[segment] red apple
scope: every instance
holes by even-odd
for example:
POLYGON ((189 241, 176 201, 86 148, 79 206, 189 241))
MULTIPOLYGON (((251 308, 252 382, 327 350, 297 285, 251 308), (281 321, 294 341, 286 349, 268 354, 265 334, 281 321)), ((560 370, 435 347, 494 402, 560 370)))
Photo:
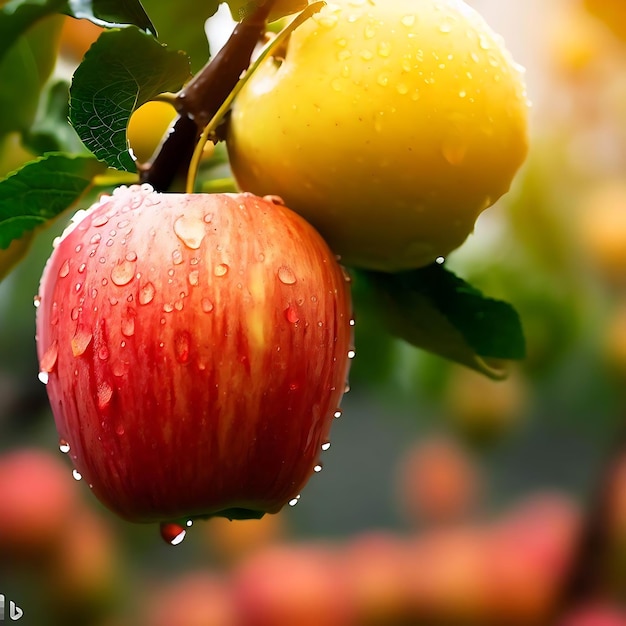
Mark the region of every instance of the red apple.
POLYGON ((37 344, 40 366, 59 433, 77 470, 104 504, 129 521, 146 522, 218 515, 233 518, 257 517, 277 511, 296 498, 318 464, 322 446, 327 442, 331 422, 344 392, 352 346, 351 304, 347 277, 319 233, 274 197, 261 198, 248 194, 159 194, 146 185, 120 188, 77 217, 57 243, 42 276, 37 321, 37 344))

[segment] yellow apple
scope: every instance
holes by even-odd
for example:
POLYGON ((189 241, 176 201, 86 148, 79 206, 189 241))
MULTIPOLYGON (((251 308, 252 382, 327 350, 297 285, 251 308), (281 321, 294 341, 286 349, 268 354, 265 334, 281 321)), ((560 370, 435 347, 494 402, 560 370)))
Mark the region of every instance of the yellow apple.
POLYGON ((235 100, 227 141, 233 172, 240 188, 262 194, 276 194, 315 226, 347 265, 390 271, 421 267, 459 246, 473 229, 477 216, 506 192, 527 151, 527 103, 522 72, 502 43, 477 12, 460 0, 333 0, 292 34, 284 58, 270 58, 256 70, 235 100))

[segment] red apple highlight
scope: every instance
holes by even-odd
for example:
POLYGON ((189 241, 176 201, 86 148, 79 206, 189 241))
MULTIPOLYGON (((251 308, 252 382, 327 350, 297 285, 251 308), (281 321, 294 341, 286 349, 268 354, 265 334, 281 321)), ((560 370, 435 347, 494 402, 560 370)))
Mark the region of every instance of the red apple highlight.
POLYGON ((248 518, 276 512, 297 496, 320 462, 320 455, 345 388, 352 348, 352 328, 349 280, 321 236, 306 222, 274 198, 261 198, 248 194, 159 194, 146 185, 120 188, 77 217, 57 243, 42 276, 37 321, 37 345, 41 374, 47 389, 60 438, 77 471, 103 503, 129 521, 146 522, 217 516, 248 518))

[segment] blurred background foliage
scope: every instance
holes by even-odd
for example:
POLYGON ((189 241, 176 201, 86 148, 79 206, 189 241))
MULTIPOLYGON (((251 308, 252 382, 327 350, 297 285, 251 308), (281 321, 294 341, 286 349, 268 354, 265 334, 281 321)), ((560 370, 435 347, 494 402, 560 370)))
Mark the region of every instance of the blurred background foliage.
MULTIPOLYGON (((605 459, 625 425, 626 337, 626 32, 626 6, 622 0, 508 0, 475 0, 471 3, 505 39, 516 60, 526 67, 532 103, 531 151, 509 194, 480 217, 474 235, 446 261, 451 269, 488 295, 510 301, 522 315, 529 357, 513 367, 508 380, 496 382, 389 337, 366 311, 357 311, 356 350, 342 417, 333 424, 331 449, 323 454, 323 471, 312 478, 297 506, 259 521, 231 522, 216 520, 193 524, 182 544, 173 547, 160 540, 157 527, 127 525, 102 508, 83 483, 73 481, 70 466, 60 452, 44 386, 37 380, 33 299, 52 240, 67 222, 67 214, 34 237, 29 253, 0 285, 0 591, 24 609, 23 623, 59 625, 280 626, 447 624, 549 624, 550 606, 566 573, 582 517, 588 512, 605 459)), ((597 602, 576 608, 559 625, 626 625, 626 613, 618 613, 626 587, 626 470, 611 485, 605 532, 611 555, 604 560, 597 602)), ((95 26, 67 18, 61 28, 59 74, 66 75, 99 31, 95 26)), ((0 174, 29 158, 17 135, 8 133, 0 144, 0 174)), ((145 119, 133 119, 139 138, 158 137, 169 122, 168 111, 144 110, 145 119)), ((228 188, 228 169, 219 148, 214 158, 216 187, 228 188)), ((149 155, 154 146, 136 146, 149 155)))

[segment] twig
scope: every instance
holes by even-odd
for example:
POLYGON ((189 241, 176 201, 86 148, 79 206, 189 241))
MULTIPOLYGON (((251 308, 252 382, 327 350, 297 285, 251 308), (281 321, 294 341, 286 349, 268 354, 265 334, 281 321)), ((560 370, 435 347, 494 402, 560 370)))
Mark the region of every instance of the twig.
POLYGON ((178 175, 188 169, 196 143, 202 130, 219 109, 237 83, 242 73, 248 67, 255 47, 265 31, 266 20, 275 0, 269 0, 236 26, 229 39, 223 47, 177 95, 176 106, 179 116, 168 135, 161 144, 157 152, 149 162, 140 166, 140 181, 150 183, 157 191, 167 191, 178 175))

